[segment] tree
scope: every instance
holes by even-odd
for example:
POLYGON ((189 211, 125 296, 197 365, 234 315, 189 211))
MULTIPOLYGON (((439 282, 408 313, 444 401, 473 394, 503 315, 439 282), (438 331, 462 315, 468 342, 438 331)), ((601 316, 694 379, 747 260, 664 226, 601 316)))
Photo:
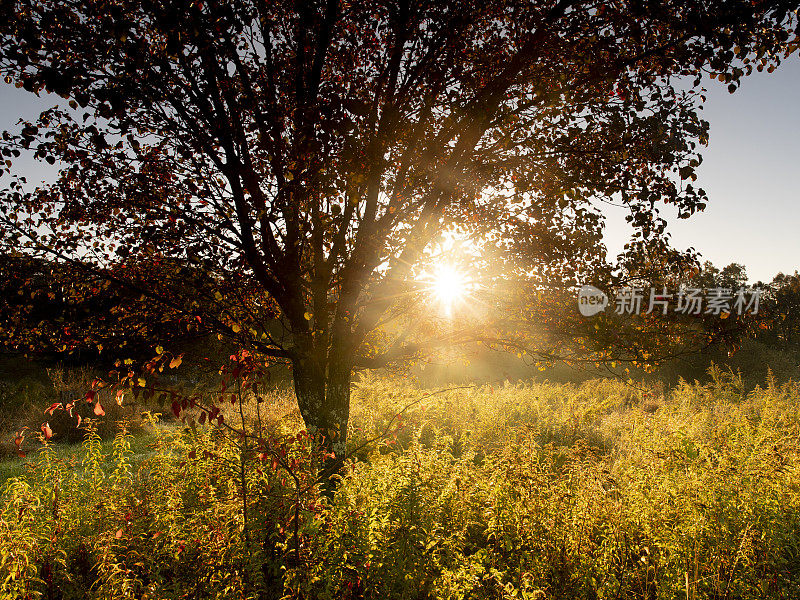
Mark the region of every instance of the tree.
MULTIPOLYGON (((121 354, 139 359, 151 359, 153 348, 158 345, 182 346, 195 345, 209 334, 193 318, 174 310, 168 310, 147 300, 133 283, 173 276, 171 269, 182 268, 162 261, 139 262, 135 268, 104 270, 91 274, 70 264, 21 255, 8 254, 0 257, 0 348, 12 349, 50 361, 91 363, 110 365, 121 354), (123 277, 130 284, 123 288, 112 284, 113 279, 123 277)), ((203 272, 195 268, 193 277, 184 268, 179 281, 188 283, 193 291, 203 284, 203 272)))
MULTIPOLYGON (((502 1, 479 6, 460 1, 343 3, 333 0, 292 3, 134 0, 52 2, 21 0, 3 5, 0 23, 0 69, 6 80, 34 93, 53 92, 70 101, 4 137, 2 151, 8 161, 26 151, 62 168, 58 182, 29 193, 7 163, 0 215, 6 248, 70 262, 86 272, 104 273, 118 286, 134 285, 155 303, 196 318, 219 333, 292 366, 299 407, 307 425, 341 453, 348 421, 350 377, 355 368, 387 364, 425 346, 410 340, 407 327, 382 328, 385 319, 420 296, 419 274, 441 234, 456 229, 480 251, 488 281, 513 278, 570 285, 607 274, 598 203, 612 199, 626 203, 641 243, 665 238, 665 224, 656 211, 658 203, 674 204, 683 218, 705 207, 705 193, 691 184, 709 126, 699 117, 704 73, 735 89, 744 74, 780 63, 780 52, 796 51, 796 2, 684 2, 502 1), (207 276, 187 295, 180 268, 161 279, 128 280, 119 269, 147 258, 201 266, 207 276)), ((414 324, 414 336, 440 331, 414 324)))
POLYGON ((800 337, 800 286, 800 274, 796 271, 792 274, 777 273, 772 282, 766 285, 765 303, 765 311, 769 316, 769 331, 763 332, 763 336, 773 344, 777 343, 785 348, 796 351, 800 337))

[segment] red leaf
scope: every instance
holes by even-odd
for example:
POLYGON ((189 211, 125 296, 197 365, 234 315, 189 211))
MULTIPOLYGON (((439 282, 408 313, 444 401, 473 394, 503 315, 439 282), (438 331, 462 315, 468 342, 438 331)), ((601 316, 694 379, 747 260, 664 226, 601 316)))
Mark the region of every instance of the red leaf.
POLYGON ((26 457, 26 453, 24 451, 20 450, 18 450, 17 453, 19 458, 24 458, 26 457))
POLYGON ((198 420, 201 425, 205 423, 206 419, 206 413, 204 412, 203 411, 200 415, 198 420))
POLYGON ((118 529, 115 535, 116 540, 122 538, 123 533, 123 529, 118 529))
POLYGON ((61 403, 53 403, 49 408, 45 410, 45 414, 49 414, 52 416, 53 412, 57 409, 63 408, 61 403))
POLYGON ((97 416, 105 416, 105 412, 99 400, 95 403, 94 409, 93 413, 97 416))
POLYGON ((87 402, 87 403, 91 403, 94 399, 96 394, 96 391, 92 390, 86 393, 85 398, 87 402))
POLYGON ((217 418, 218 424, 220 426, 222 426, 224 423, 224 417, 221 413, 217 418))
POLYGON ((176 400, 174 400, 171 405, 172 410, 177 419, 180 415, 181 409, 182 411, 181 404, 176 400))
POLYGON ((196 452, 197 451, 193 450, 188 453, 188 458, 192 459, 196 458, 196 452))
POLYGON ((51 439, 53 433, 49 425, 49 423, 44 423, 41 427, 42 432, 44 433, 45 439, 51 439))

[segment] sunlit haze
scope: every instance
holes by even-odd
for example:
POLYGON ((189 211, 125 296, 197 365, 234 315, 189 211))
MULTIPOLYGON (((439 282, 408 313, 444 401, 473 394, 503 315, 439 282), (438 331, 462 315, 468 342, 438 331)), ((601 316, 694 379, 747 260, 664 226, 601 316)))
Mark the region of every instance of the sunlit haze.
POLYGON ((448 265, 442 265, 434 272, 431 283, 433 295, 437 300, 443 312, 447 315, 451 315, 455 305, 462 301, 466 293, 468 282, 465 275, 452 267, 448 265))

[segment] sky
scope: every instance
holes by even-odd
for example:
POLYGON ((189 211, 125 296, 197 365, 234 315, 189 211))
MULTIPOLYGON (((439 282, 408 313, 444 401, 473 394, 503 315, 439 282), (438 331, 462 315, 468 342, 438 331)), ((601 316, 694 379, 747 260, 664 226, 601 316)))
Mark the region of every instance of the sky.
MULTIPOLYGON (((800 268, 800 58, 795 53, 771 74, 754 72, 733 95, 724 84, 711 80, 704 84, 708 91, 703 117, 710 123, 709 146, 700 150, 704 161, 697 170, 698 179, 695 185, 706 190, 709 200, 706 210, 684 220, 675 219, 676 210, 663 210, 662 214, 668 221, 674 247, 682 249, 693 247, 719 268, 734 262, 745 265, 750 281, 771 281, 777 272, 792 273, 800 268)), ((625 211, 608 208, 605 241, 612 256, 621 251, 630 230, 624 221, 625 211)))
MULTIPOLYGON (((787 59, 773 74, 756 73, 744 79, 741 88, 731 95, 720 82, 708 80, 704 118, 710 122, 710 145, 701 151, 704 163, 697 169, 698 178, 696 185, 705 189, 710 199, 706 210, 687 220, 678 220, 672 207, 664 210, 675 247, 682 249, 693 247, 707 260, 719 267, 735 262, 745 265, 750 281, 770 281, 778 272, 791 273, 800 269, 800 57, 796 54, 787 59)), ((33 119, 60 99, 43 93, 41 99, 0 81, 0 130, 13 129, 18 117, 33 119)), ((624 220, 625 210, 608 207, 605 240, 611 256, 617 255, 628 238, 630 229, 624 220)), ((53 178, 56 170, 45 163, 25 164, 20 161, 18 166, 32 184, 53 178)))

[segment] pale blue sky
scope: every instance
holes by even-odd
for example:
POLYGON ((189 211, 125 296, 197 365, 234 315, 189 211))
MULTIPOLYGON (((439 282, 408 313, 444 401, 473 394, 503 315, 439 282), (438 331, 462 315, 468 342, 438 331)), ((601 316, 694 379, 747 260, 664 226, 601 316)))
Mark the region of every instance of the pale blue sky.
MULTIPOLYGON (((744 263, 751 281, 769 281, 778 272, 793 272, 800 269, 800 58, 794 54, 773 73, 753 73, 733 95, 728 92, 725 85, 713 80, 705 84, 708 91, 703 117, 710 122, 710 145, 702 150, 704 161, 697 171, 698 177, 696 184, 706 190, 709 200, 706 210, 686 220, 677 220, 674 210, 664 210, 663 215, 669 219, 673 245, 679 248, 693 247, 719 268, 733 262, 744 263)), ((620 251, 629 231, 622 210, 608 209, 606 238, 611 255, 620 251)))
MULTIPOLYGON (((756 73, 744 80, 741 89, 730 95, 725 86, 709 79, 705 117, 710 123, 710 145, 703 151, 704 161, 698 171, 698 185, 707 191, 709 198, 707 209, 688 220, 669 219, 674 245, 679 248, 694 247, 708 260, 721 267, 732 262, 744 263, 751 281, 770 280, 778 271, 791 272, 800 268, 800 114, 800 58, 795 54, 772 74, 756 73)), ((41 110, 54 104, 59 98, 44 95, 41 99, 0 82, 0 130, 11 128, 18 117, 35 118, 41 110)), ((629 232, 622 210, 609 208, 606 239, 612 256, 620 251, 629 232)), ((37 182, 53 176, 54 168, 42 163, 32 164, 19 163, 30 182, 37 182)), ((669 209, 664 215, 672 218, 675 212, 669 209)))

